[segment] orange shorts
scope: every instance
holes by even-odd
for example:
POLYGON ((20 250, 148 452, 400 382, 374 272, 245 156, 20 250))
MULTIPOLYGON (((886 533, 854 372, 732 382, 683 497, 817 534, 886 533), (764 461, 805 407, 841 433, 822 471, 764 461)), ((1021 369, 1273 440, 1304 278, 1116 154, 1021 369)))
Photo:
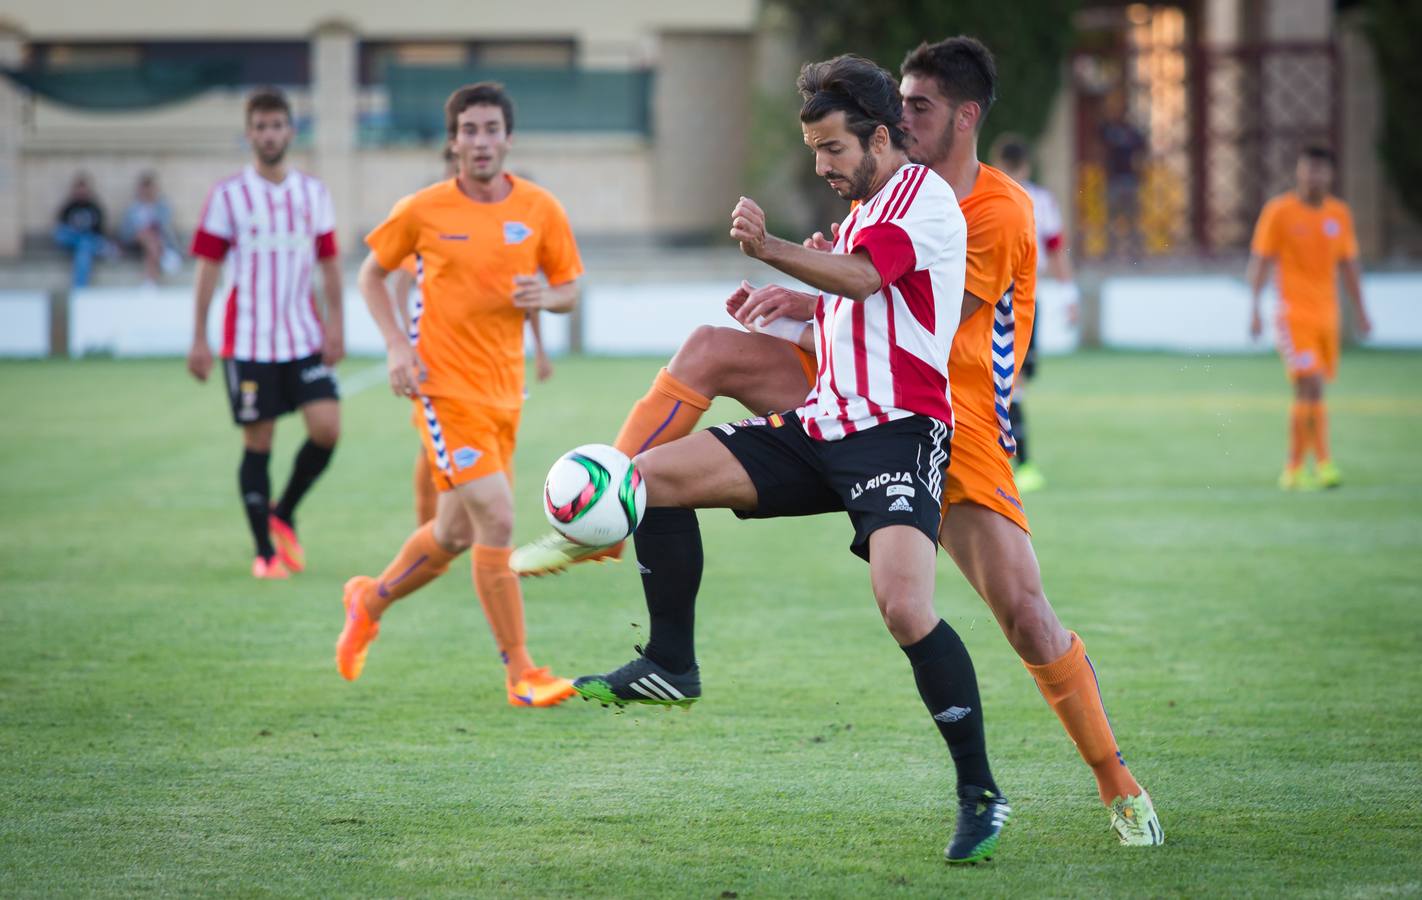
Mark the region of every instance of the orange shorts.
POLYGON ((1281 318, 1277 323, 1277 342, 1278 350, 1290 378, 1320 374, 1330 381, 1335 378, 1339 354, 1340 338, 1339 329, 1335 327, 1291 321, 1281 318))
POLYGON ((491 407, 445 397, 419 397, 415 398, 413 420, 421 435, 435 485, 441 492, 499 471, 511 475, 520 410, 491 407))
POLYGON ((810 388, 814 387, 817 381, 818 368, 816 356, 804 350, 796 344, 794 349, 803 372, 810 388))
POLYGON ((956 503, 969 502, 983 506, 1004 516, 1030 535, 1030 529, 1016 486, 1010 459, 997 442, 996 436, 988 437, 975 430, 962 428, 961 422, 953 434, 943 502, 943 515, 948 515, 949 507, 956 503))

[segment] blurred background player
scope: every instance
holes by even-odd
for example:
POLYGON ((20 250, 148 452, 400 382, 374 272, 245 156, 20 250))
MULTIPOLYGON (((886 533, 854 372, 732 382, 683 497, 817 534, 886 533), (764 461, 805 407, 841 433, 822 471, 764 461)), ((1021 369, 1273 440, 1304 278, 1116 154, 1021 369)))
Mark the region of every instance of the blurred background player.
POLYGON ((1321 146, 1308 146, 1301 152, 1295 168, 1296 188, 1267 202, 1255 227, 1247 273, 1252 299, 1250 335, 1257 339, 1262 332, 1260 297, 1274 267, 1278 268, 1277 346, 1294 389, 1286 464, 1278 482, 1282 490, 1338 487, 1343 479, 1330 454, 1324 385, 1336 376, 1340 343, 1340 314, 1335 283, 1341 269, 1359 333, 1366 337, 1372 329, 1362 299, 1357 240, 1349 206, 1330 192, 1334 173, 1333 151, 1321 146), (1312 479, 1303 469, 1306 454, 1312 451, 1316 465, 1312 479))
POLYGON ((440 576, 455 557, 472 547, 472 580, 504 663, 508 703, 517 706, 551 706, 572 695, 571 682, 534 665, 526 647, 523 602, 518 579, 508 566, 513 522, 511 474, 519 416, 524 397, 524 327, 529 311, 570 312, 577 302, 582 264, 565 212, 551 193, 503 170, 514 124, 514 106, 500 85, 482 82, 455 90, 444 109, 448 139, 459 174, 401 200, 366 240, 372 251, 361 268, 358 285, 386 342, 391 390, 412 400, 439 495, 433 520, 419 526, 379 577, 354 576, 345 588, 346 623, 337 643, 337 670, 350 681, 358 677, 382 616, 391 604, 440 576), (420 311, 408 332, 400 327, 385 278, 413 253, 420 265, 420 311))
POLYGON ((214 360, 207 339, 208 309, 225 260, 229 261, 221 354, 232 415, 242 430, 244 453, 239 469, 239 487, 256 548, 252 572, 257 578, 282 578, 305 567, 304 552, 297 538, 295 512, 298 504, 327 466, 339 436, 340 411, 334 367, 344 356, 342 294, 333 205, 322 182, 284 164, 294 132, 288 100, 276 89, 260 89, 246 103, 246 132, 255 160, 238 174, 219 182, 210 192, 191 246, 197 264, 193 342, 187 358, 188 370, 200 381, 206 381, 214 360), (299 408, 309 436, 297 453, 286 489, 274 507, 270 503, 269 462, 276 418, 299 408), (325 301, 324 316, 316 307, 311 279, 314 263, 319 265, 325 301))
MULTIPOLYGON (((1015 135, 1005 135, 996 142, 993 154, 994 165, 1021 186, 1031 198, 1038 244, 1037 265, 1038 289, 1042 286, 1043 262, 1046 275, 1071 291, 1068 315, 1075 319, 1076 289, 1072 270, 1066 247, 1062 214, 1051 192, 1030 178, 1032 167, 1031 150, 1027 143, 1015 135)), ((1016 483, 1020 494, 1045 488, 1046 481, 1038 466, 1031 461, 1024 405, 1027 384, 1035 378, 1037 367, 1034 329, 1018 374, 1009 410, 1013 437, 1016 447, 1014 458, 1016 483)))

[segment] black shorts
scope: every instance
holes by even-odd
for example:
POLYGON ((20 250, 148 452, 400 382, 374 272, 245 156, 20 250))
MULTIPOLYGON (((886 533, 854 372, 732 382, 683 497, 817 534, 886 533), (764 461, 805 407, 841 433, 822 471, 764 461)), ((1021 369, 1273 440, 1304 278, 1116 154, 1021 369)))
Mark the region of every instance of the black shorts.
POLYGON ((1034 328, 1032 335, 1029 338, 1028 346, 1021 367, 1021 373, 1024 380, 1030 380, 1035 377, 1037 368, 1037 354, 1035 348, 1035 342, 1036 332, 1034 328))
POLYGON ((937 545, 944 474, 948 465, 951 433, 945 423, 917 414, 852 434, 838 441, 818 441, 808 436, 795 412, 714 426, 708 430, 737 458, 757 489, 758 505, 754 511, 735 511, 739 518, 773 518, 847 511, 855 530, 851 551, 868 561, 870 536, 878 529, 893 525, 915 526, 937 545))
POLYGON ((313 401, 340 398, 334 370, 324 364, 318 354, 301 359, 284 362, 259 362, 223 359, 223 369, 234 422, 240 425, 275 419, 313 401))

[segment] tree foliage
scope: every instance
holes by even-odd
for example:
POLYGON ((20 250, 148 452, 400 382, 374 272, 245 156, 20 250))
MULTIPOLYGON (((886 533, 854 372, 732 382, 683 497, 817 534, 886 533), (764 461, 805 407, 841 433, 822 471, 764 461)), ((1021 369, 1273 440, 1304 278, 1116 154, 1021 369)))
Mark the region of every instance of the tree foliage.
POLYGON ((797 21, 802 45, 824 58, 850 51, 874 60, 896 74, 905 54, 924 40, 933 41, 960 34, 972 35, 983 41, 996 55, 999 77, 999 98, 984 125, 981 145, 986 148, 997 134, 1010 130, 1033 140, 1042 134, 1059 87, 1062 62, 1073 44, 1072 16, 1078 0, 1037 0, 1028 7, 973 0, 848 0, 780 0, 797 21))
POLYGON ((1379 154, 1404 205, 1413 215, 1422 218, 1422 121, 1413 105, 1422 94, 1422 69, 1417 60, 1416 42, 1422 31, 1422 4, 1414 0, 1368 0, 1366 7, 1369 13, 1366 31, 1372 44, 1383 93, 1383 122, 1379 154))

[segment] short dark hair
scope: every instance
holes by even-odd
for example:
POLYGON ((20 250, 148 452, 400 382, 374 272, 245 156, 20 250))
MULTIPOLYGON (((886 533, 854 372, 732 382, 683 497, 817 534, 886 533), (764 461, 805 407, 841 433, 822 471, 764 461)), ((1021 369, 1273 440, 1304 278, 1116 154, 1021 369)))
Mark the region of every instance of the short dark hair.
POLYGON ((283 112, 290 123, 292 117, 291 108, 288 100, 284 93, 278 88, 268 86, 255 89, 248 95, 245 106, 245 119, 249 121, 253 114, 259 112, 283 112))
POLYGON ((1030 146, 1018 135, 1006 134, 1000 137, 994 147, 994 157, 1001 166, 1014 169, 1030 164, 1031 156, 1030 146))
POLYGON ((881 124, 887 129, 892 146, 901 150, 908 146, 902 124, 902 101, 896 82, 888 71, 865 58, 850 54, 845 54, 825 61, 805 64, 800 73, 796 85, 804 101, 800 113, 801 123, 816 122, 837 111, 844 112, 847 129, 859 138, 862 147, 867 147, 869 139, 881 124))
POLYGON ((1303 147, 1300 153, 1300 157, 1309 159, 1315 161, 1325 162, 1332 166, 1336 165, 1336 158, 1332 149, 1321 144, 1311 144, 1303 147))
POLYGON ((512 134, 514 129, 514 105, 502 84, 495 82, 480 82, 460 87, 452 93, 445 104, 445 114, 448 139, 452 139, 456 133, 458 116, 471 106, 488 105, 498 106, 502 112, 506 134, 512 134))
POLYGON ((907 54, 901 66, 901 73, 929 76, 936 80, 943 95, 956 103, 975 101, 980 107, 979 127, 986 117, 997 96, 998 77, 994 58, 990 50, 979 40, 971 36, 959 35, 930 44, 925 41, 907 54))

